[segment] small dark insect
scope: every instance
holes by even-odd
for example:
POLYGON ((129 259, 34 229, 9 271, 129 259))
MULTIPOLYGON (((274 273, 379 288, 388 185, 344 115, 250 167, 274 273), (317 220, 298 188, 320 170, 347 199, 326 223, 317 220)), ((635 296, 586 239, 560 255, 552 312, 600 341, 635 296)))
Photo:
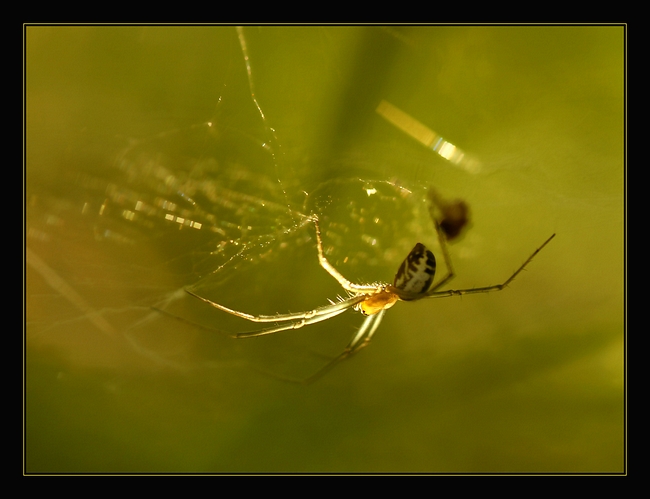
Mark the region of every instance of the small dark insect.
POLYGON ((470 213, 469 206, 465 201, 458 199, 448 201, 444 199, 432 188, 430 188, 428 194, 430 202, 429 208, 431 216, 435 223, 437 222, 449 241, 458 237, 470 221, 470 213))

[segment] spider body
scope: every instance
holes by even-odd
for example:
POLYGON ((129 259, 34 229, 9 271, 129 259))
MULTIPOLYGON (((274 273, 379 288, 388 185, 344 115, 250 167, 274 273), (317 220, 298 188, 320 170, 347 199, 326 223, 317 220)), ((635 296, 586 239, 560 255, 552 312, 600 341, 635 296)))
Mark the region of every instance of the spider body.
POLYGON ((369 295, 354 308, 364 315, 370 316, 391 307, 400 300, 405 301, 415 300, 430 288, 435 275, 436 261, 432 252, 421 243, 417 243, 413 249, 402 263, 397 272, 392 286, 383 284, 377 285, 377 292, 369 295))
POLYGON ((438 298, 503 290, 551 240, 555 234, 550 237, 503 283, 489 286, 466 289, 446 290, 438 290, 455 276, 446 244, 446 233, 430 210, 431 216, 440 242, 440 246, 448 274, 433 286, 436 269, 436 260, 432 252, 421 243, 417 243, 398 269, 392 285, 383 283, 367 284, 355 284, 346 279, 326 258, 324 252, 319 221, 316 216, 311 216, 315 229, 319 262, 322 268, 336 279, 349 296, 336 302, 310 311, 275 315, 253 315, 231 309, 186 290, 191 295, 220 310, 247 320, 260 323, 275 323, 276 325, 262 330, 235 334, 235 338, 250 338, 298 328, 332 318, 352 308, 362 313, 367 317, 344 351, 318 372, 303 382, 310 382, 319 377, 339 362, 352 355, 368 344, 379 325, 386 311, 399 301, 413 301, 425 298, 438 298))
POLYGON ((356 305, 355 309, 359 311, 366 316, 370 316, 387 309, 393 306, 400 299, 398 295, 389 290, 390 286, 383 285, 381 290, 374 294, 368 295, 363 301, 356 305))

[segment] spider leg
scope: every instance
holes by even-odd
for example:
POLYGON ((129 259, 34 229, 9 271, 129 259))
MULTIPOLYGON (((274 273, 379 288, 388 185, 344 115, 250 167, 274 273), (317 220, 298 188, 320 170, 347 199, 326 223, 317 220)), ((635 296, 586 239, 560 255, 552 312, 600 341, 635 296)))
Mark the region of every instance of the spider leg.
POLYGON ((379 326, 386 311, 385 309, 378 313, 367 317, 353 338, 343 352, 310 377, 302 381, 303 384, 309 384, 321 377, 342 361, 353 355, 363 348, 368 345, 372 337, 379 326))
POLYGON ((331 276, 335 278, 342 287, 347 291, 355 294, 366 293, 377 293, 381 288, 376 285, 363 285, 355 284, 346 279, 326 258, 324 252, 319 221, 316 215, 312 215, 312 219, 314 223, 316 232, 317 245, 319 262, 322 268, 328 272, 331 276))
POLYGON ((184 289, 188 294, 218 309, 241 318, 254 322, 273 322, 300 321, 304 319, 308 319, 316 315, 322 315, 334 311, 344 311, 363 301, 367 298, 365 295, 355 295, 337 303, 332 304, 309 311, 285 314, 269 315, 261 315, 257 316, 234 310, 219 304, 201 296, 187 289, 184 289))
POLYGON ((447 245, 447 238, 438 221, 436 218, 434 208, 434 200, 432 198, 428 208, 429 214, 434 226, 439 242, 441 251, 447 270, 447 275, 429 289, 429 293, 438 289, 455 277, 455 275, 447 245))
POLYGON ((433 298, 437 298, 453 296, 458 296, 468 294, 481 293, 504 290, 516 277, 532 260, 555 236, 553 233, 540 247, 538 247, 528 258, 507 280, 500 284, 482 287, 467 289, 453 290, 436 291, 434 290, 440 287, 438 286, 421 297, 433 298))
MULTIPOLYGON (((262 336, 293 329, 298 329, 304 326, 327 320, 340 314, 353 307, 357 304, 365 299, 366 295, 359 295, 335 304, 322 307, 306 313, 300 314, 302 317, 297 319, 293 319, 287 324, 277 326, 256 331, 237 333, 234 338, 246 338, 262 336)), ((277 318, 284 316, 276 316, 276 321, 281 321, 277 318)))

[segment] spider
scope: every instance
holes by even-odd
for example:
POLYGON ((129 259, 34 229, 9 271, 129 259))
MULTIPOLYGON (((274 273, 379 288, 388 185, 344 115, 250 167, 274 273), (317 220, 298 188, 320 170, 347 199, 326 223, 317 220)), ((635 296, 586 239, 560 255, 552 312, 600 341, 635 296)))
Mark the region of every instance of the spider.
POLYGON ((523 264, 506 280, 500 284, 468 289, 460 289, 438 290, 455 276, 447 248, 445 231, 434 215, 434 203, 429 209, 440 243, 442 253, 447 269, 447 275, 432 287, 436 268, 436 260, 433 253, 421 243, 417 243, 400 266, 392 283, 356 284, 345 278, 325 257, 319 220, 315 214, 310 217, 314 224, 320 266, 334 278, 348 294, 348 298, 341 298, 336 302, 330 300, 330 304, 308 311, 294 313, 271 315, 253 315, 234 310, 198 295, 186 288, 186 292, 213 307, 238 317, 257 323, 277 323, 274 326, 250 332, 236 333, 235 338, 249 338, 272 334, 301 327, 330 319, 350 309, 361 312, 366 318, 343 352, 310 377, 302 382, 306 384, 315 380, 343 360, 351 356, 368 345, 380 324, 387 310, 399 301, 414 301, 426 298, 438 298, 503 290, 556 235, 551 236, 529 256, 523 264))

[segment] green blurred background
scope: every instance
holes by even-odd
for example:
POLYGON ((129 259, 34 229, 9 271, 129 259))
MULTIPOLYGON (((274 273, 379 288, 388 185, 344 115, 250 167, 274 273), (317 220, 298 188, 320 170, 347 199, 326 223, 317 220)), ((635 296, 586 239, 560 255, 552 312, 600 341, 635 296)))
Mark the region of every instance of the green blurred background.
POLYGON ((539 27, 247 27, 29 26, 25 34, 26 86, 26 472, 624 472, 624 28, 619 26, 539 27), (558 235, 505 292, 398 304, 388 312, 370 347, 308 387, 284 381, 282 377, 307 377, 344 348, 363 318, 352 312, 309 328, 251 340, 232 340, 226 332, 254 329, 247 322, 204 306, 178 290, 191 285, 208 297, 245 312, 270 314, 318 307, 342 291, 317 264, 312 230, 301 214, 320 213, 331 258, 351 280, 388 281, 415 242, 436 246, 424 199, 431 184, 446 197, 468 201, 474 218, 466 236, 451 248, 457 273, 454 289, 501 283, 552 232, 558 235), (386 122, 374 110, 383 98, 481 160, 478 173, 450 164, 386 122), (160 200, 176 202, 179 212, 203 223, 198 231, 164 220, 160 200), (130 218, 137 200, 158 205, 159 209, 130 218))

